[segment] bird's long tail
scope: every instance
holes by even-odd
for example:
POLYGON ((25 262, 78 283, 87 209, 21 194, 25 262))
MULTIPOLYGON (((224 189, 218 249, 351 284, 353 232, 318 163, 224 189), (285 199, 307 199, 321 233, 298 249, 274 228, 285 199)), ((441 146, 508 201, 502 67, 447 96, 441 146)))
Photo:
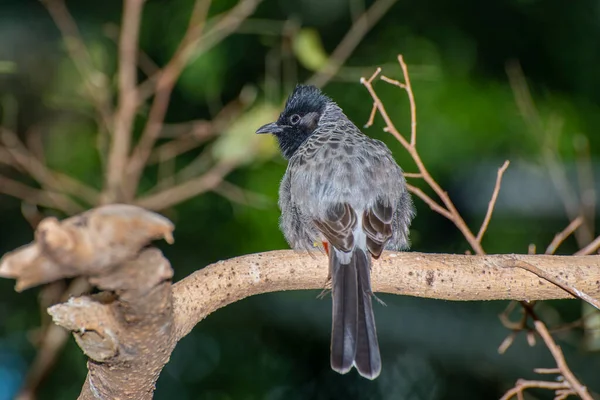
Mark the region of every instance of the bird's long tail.
POLYGON ((342 264, 337 250, 332 248, 329 252, 330 268, 332 283, 333 309, 332 318, 331 361, 332 369, 342 374, 346 373, 355 365, 360 375, 369 379, 375 379, 381 372, 381 361, 372 306, 370 276, 371 262, 370 257, 362 249, 355 247, 348 264, 342 264))

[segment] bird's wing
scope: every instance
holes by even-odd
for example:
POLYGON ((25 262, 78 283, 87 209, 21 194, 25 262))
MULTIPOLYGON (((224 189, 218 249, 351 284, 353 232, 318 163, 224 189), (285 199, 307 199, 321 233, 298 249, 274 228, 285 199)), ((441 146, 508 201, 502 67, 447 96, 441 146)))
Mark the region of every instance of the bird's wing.
POLYGON ((355 212, 349 204, 345 203, 336 203, 328 208, 324 217, 313 221, 317 228, 333 247, 344 252, 350 252, 354 246, 354 238, 353 231, 357 222, 357 217, 355 212))
POLYGON ((386 244, 393 234, 392 223, 393 223, 394 211, 393 207, 384 203, 381 199, 378 199, 372 207, 363 213, 362 223, 362 227, 367 236, 367 248, 374 258, 379 258, 386 244))

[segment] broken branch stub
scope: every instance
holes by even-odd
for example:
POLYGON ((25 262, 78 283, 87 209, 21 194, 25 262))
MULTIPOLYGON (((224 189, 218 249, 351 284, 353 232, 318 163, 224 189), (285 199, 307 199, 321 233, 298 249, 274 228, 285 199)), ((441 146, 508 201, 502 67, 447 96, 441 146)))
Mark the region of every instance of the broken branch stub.
POLYGON ((111 290, 97 295, 71 299, 66 303, 56 305, 48 309, 54 322, 72 331, 77 343, 88 357, 88 375, 79 398, 84 399, 110 398, 151 399, 155 384, 163 367, 167 363, 176 343, 174 332, 171 284, 172 270, 168 262, 157 249, 146 249, 137 258, 124 263, 117 268, 90 280, 97 288, 111 290))
POLYGON ((166 218, 138 207, 122 204, 115 204, 96 208, 76 216, 60 221, 53 217, 47 218, 40 222, 35 233, 35 241, 5 255, 0 261, 0 277, 17 279, 16 290, 21 291, 34 286, 64 278, 82 275, 87 276, 98 275, 111 268, 135 257, 143 246, 158 238, 164 238, 167 242, 172 243, 173 224, 166 218))

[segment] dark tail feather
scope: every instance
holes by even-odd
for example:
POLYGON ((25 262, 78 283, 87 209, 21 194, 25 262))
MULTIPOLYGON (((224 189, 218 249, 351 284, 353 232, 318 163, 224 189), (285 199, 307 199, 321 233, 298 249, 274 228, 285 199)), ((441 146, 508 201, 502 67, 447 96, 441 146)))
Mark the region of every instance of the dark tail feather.
POLYGON ((372 305, 372 297, 370 277, 371 259, 362 249, 355 249, 352 259, 355 263, 357 271, 358 285, 358 325, 355 361, 355 365, 359 373, 364 377, 370 379, 374 379, 378 377, 381 371, 381 360, 372 305))
POLYGON ((332 284, 333 309, 332 316, 331 361, 331 365, 332 369, 342 374, 346 373, 351 369, 354 364, 357 346, 358 312, 358 278, 355 260, 353 256, 349 264, 345 265, 340 262, 336 249, 331 248, 329 253, 332 284))

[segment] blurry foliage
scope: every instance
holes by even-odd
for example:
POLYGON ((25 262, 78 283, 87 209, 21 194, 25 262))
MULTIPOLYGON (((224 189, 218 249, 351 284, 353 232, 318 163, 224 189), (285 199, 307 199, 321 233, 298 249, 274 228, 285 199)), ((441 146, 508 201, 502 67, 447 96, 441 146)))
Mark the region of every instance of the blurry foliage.
MULTIPOLYGON (((384 66, 384 74, 398 80, 402 74, 394 59, 401 52, 409 64, 417 104, 419 152, 431 172, 451 194, 470 226, 478 226, 485 211, 478 204, 490 194, 497 169, 506 158, 513 162, 506 175, 506 184, 523 178, 517 165, 521 162, 538 169, 540 181, 548 178, 541 172, 539 144, 518 111, 505 72, 506 61, 519 60, 530 83, 544 128, 561 121, 557 144, 564 161, 575 161, 574 135, 586 134, 594 160, 600 152, 599 65, 600 3, 589 0, 575 2, 516 0, 485 2, 472 0, 464 2, 398 2, 357 48, 346 65, 368 76, 378 64, 384 66)), ((267 294, 236 303, 210 316, 179 344, 159 381, 156 398, 203 399, 481 399, 496 398, 519 377, 532 377, 531 368, 550 362, 545 347, 528 348, 522 336, 504 356, 495 351, 507 332, 495 318, 504 306, 499 302, 463 304, 385 296, 388 307, 376 308, 384 361, 383 375, 374 382, 361 381, 354 372, 342 377, 329 370, 329 300, 318 301, 314 292, 267 294)), ((3 120, 23 134, 35 126, 43 134, 48 164, 100 188, 101 184, 98 130, 80 78, 44 8, 35 0, 9 0, 0 5, 0 92, 3 120)), ((287 164, 276 154, 274 138, 253 133, 257 127, 276 118, 286 94, 279 90, 277 98, 263 99, 263 94, 209 145, 214 159, 245 158, 251 153, 246 150, 258 145, 258 157, 245 159, 245 165, 227 178, 231 183, 266 196, 271 203, 261 209, 230 202, 210 192, 164 213, 176 223, 175 246, 160 245, 174 267, 177 280, 212 262, 237 255, 287 247, 278 227, 277 189, 287 164)), ((235 34, 188 65, 177 85, 167 117, 168 123, 210 118, 246 86, 264 87, 265 57, 269 51, 281 52, 281 38, 258 34, 235 34)), ((304 80, 323 64, 351 24, 350 1, 297 1, 265 0, 254 17, 256 26, 293 17, 303 25, 292 45, 293 55, 300 66, 295 82, 278 82, 280 89, 304 80)), ((40 322, 35 290, 16 295, 9 280, 0 280, 0 400, 9 399, 35 349, 27 337, 40 322)), ((547 214, 536 213, 537 205, 528 203, 527 192, 513 194, 526 212, 519 212, 505 205, 513 202, 501 191, 497 210, 483 244, 488 252, 524 252, 532 241, 541 251, 568 222, 560 205, 547 214)), ((192 0, 152 1, 146 4, 140 41, 143 50, 160 66, 173 54, 185 30, 192 0)), ((120 19, 121 1, 70 3, 97 69, 111 77, 116 69, 116 44, 102 33, 120 19)), ((453 225, 416 200, 418 214, 411 233, 414 251, 463 253, 467 246, 453 225)), ((85 358, 72 340, 40 393, 40 399, 74 399, 85 376, 85 358)), ((357 81, 333 81, 324 89, 359 127, 367 121, 371 107, 370 97, 357 81)), ((19 202, 3 195, 0 199, 0 255, 30 240, 32 231, 20 215, 19 202)), ((599 355, 582 351, 580 331, 569 331, 559 336, 571 368, 594 390, 599 392, 599 355)), ((403 91, 379 81, 376 88, 399 129, 409 133, 409 107, 403 91)), ((577 302, 548 302, 541 315, 556 324, 578 318, 581 310, 577 302)), ((391 136, 381 131, 382 123, 378 116, 375 126, 364 132, 387 143, 406 172, 415 171, 407 155, 391 136)), ((229 9, 236 1, 213 2, 209 18, 229 9)), ((156 181, 155 170, 150 167, 141 185, 148 188, 156 181)), ((559 251, 565 255, 576 248, 572 238, 559 251)), ((183 155, 177 165, 193 160, 196 152, 183 155)), ((549 393, 534 392, 537 399, 551 398, 549 393)))
POLYGON ((223 132, 219 135, 215 141, 213 149, 213 154, 218 161, 238 161, 242 164, 248 164, 254 162, 260 163, 260 162, 271 159, 277 154, 278 150, 275 138, 270 135, 248 135, 248 127, 258 127, 277 119, 280 112, 279 108, 271 104, 258 104, 239 117, 223 132))
POLYGON ((294 53, 301 65, 307 69, 312 71, 316 71, 325 66, 329 57, 324 50, 318 30, 307 28, 300 30, 293 43, 293 47, 294 53))

